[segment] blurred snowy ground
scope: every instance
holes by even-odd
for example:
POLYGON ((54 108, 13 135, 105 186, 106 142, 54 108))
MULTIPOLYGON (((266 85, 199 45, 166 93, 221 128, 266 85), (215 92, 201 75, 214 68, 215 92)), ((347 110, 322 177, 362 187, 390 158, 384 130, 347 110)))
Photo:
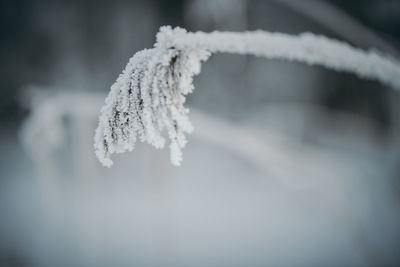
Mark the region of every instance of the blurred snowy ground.
MULTIPOLYGON (((364 265, 398 262, 399 229, 400 217, 398 212, 399 200, 390 174, 392 166, 390 161, 396 148, 375 142, 369 121, 348 117, 330 117, 316 107, 288 106, 279 116, 271 108, 258 114, 269 114, 270 117, 255 118, 255 122, 228 122, 198 111, 192 111, 192 117, 196 129, 184 151, 184 164, 178 168, 170 166, 167 150, 161 152, 141 143, 134 152, 115 156, 115 166, 109 169, 102 167, 95 158, 92 146, 93 132, 97 122, 97 113, 104 99, 104 95, 78 94, 59 94, 40 103, 22 132, 22 138, 36 168, 29 170, 36 174, 37 180, 9 181, 2 189, 2 197, 13 202, 13 210, 2 208, 3 234, 9 236, 8 247, 23 251, 26 257, 38 266, 197 266, 292 265, 364 265), (297 132, 288 119, 296 120, 297 132), (357 138, 345 132, 358 131, 357 138), (336 127, 341 128, 341 133, 333 132, 336 127)), ((399 144, 399 139, 390 141, 399 144)))
MULTIPOLYGON (((400 230, 399 193, 400 139, 399 94, 374 82, 361 81, 353 77, 299 64, 227 55, 217 55, 204 64, 202 72, 195 80, 196 91, 189 98, 195 132, 189 136, 182 166, 178 168, 170 166, 168 150, 158 150, 140 143, 133 152, 117 155, 112 169, 103 168, 93 154, 93 136, 99 110, 109 86, 135 51, 152 45, 157 27, 162 24, 179 24, 193 30, 242 30, 259 28, 295 33, 307 30, 348 41, 363 48, 374 47, 396 55, 396 40, 384 34, 376 34, 355 19, 334 8, 333 4, 347 1, 320 1, 302 5, 292 1, 174 1, 175 6, 155 1, 117 1, 112 5, 102 0, 97 6, 85 1, 81 4, 33 2, 28 7, 27 25, 36 25, 36 29, 49 35, 47 41, 54 51, 41 47, 33 52, 56 53, 55 61, 44 75, 35 68, 11 72, 24 54, 3 53, 8 64, 3 77, 18 77, 18 98, 29 113, 22 123, 2 125, 0 135, 0 266, 329 266, 395 266, 399 264, 400 230)), ((400 9, 396 1, 378 1, 363 5, 359 2, 342 6, 372 12, 370 21, 385 21, 395 29, 399 25, 390 21, 400 9)), ((3 100, 7 102, 14 93, 10 84, 2 83, 3 100)), ((34 42, 21 42, 17 44, 38 48, 34 42)), ((14 32, 27 38, 26 31, 14 32)))

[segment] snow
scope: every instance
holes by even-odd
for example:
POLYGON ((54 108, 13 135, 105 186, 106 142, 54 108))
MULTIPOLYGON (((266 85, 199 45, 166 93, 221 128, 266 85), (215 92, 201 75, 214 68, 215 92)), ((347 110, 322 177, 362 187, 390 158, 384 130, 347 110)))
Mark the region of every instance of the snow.
POLYGON ((193 127, 188 117, 189 111, 184 105, 186 95, 193 91, 193 77, 201 72, 201 61, 206 61, 212 53, 222 52, 302 62, 312 65, 318 65, 334 70, 352 73, 361 78, 377 80, 394 88, 400 89, 400 63, 393 58, 386 56, 375 50, 366 51, 353 47, 346 43, 309 33, 303 33, 299 35, 290 35, 282 33, 273 33, 259 30, 250 32, 188 32, 184 29, 178 27, 162 26, 156 37, 156 42, 153 49, 145 49, 136 53, 129 61, 125 69, 112 86, 110 91, 100 112, 99 123, 95 136, 95 149, 97 157, 104 166, 110 167, 113 163, 110 157, 114 153, 120 153, 133 150, 137 139, 150 144, 157 148, 163 148, 165 144, 165 132, 170 141, 171 163, 177 166, 181 164, 182 158, 182 150, 187 142, 185 134, 193 132, 193 127))

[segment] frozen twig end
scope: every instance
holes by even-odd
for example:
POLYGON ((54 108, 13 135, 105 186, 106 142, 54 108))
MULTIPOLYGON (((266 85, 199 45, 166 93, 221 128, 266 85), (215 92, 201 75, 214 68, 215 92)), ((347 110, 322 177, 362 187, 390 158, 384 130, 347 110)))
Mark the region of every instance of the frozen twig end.
POLYGON ((154 48, 137 52, 129 61, 123 72, 112 86, 109 94, 101 111, 99 119, 99 125, 96 131, 94 147, 97 157, 104 166, 110 167, 113 163, 110 157, 112 153, 120 153, 133 150, 137 137, 141 142, 146 142, 158 148, 163 148, 165 144, 165 134, 170 138, 171 161, 173 165, 180 165, 182 158, 182 149, 186 143, 185 133, 190 133, 193 129, 188 117, 189 110, 183 106, 185 102, 185 95, 193 91, 193 76, 200 72, 200 61, 208 59, 209 54, 206 50, 196 49, 179 49, 173 41, 186 34, 186 30, 179 28, 172 29, 169 25, 160 28, 154 48))

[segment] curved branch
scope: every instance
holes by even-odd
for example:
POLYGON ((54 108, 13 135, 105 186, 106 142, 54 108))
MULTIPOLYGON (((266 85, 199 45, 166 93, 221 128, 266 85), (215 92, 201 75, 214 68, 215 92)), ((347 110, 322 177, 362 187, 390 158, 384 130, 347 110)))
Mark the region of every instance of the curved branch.
POLYGON ((346 43, 310 33, 303 33, 299 35, 292 35, 281 33, 266 32, 261 30, 249 32, 219 32, 217 31, 209 33, 199 32, 188 32, 172 30, 168 27, 162 27, 157 36, 157 42, 156 47, 167 46, 174 46, 177 50, 198 49, 202 49, 214 53, 220 52, 247 55, 251 55, 273 59, 278 59, 301 62, 313 65, 320 65, 324 67, 338 71, 342 71, 355 74, 362 78, 366 78, 375 79, 394 88, 400 89, 400 64, 393 58, 389 56, 385 56, 379 52, 374 50, 365 51, 361 49, 355 48, 346 43))
POLYGON ((119 153, 132 150, 137 139, 148 142, 158 148, 164 147, 165 141, 163 134, 164 128, 170 140, 171 158, 172 164, 179 165, 182 159, 181 149, 186 145, 185 133, 190 133, 193 129, 188 116, 189 110, 184 107, 185 95, 193 91, 193 76, 200 72, 201 62, 207 60, 212 53, 221 52, 256 56, 274 59, 280 59, 303 62, 312 65, 320 65, 330 69, 352 73, 362 78, 377 80, 394 88, 400 89, 400 63, 390 57, 381 55, 378 51, 366 51, 352 47, 345 43, 309 33, 297 35, 259 31, 237 33, 233 32, 188 32, 181 28, 173 28, 165 26, 160 28, 154 48, 140 51, 131 58, 125 69, 111 88, 110 92, 101 111, 95 137, 95 149, 98 159, 106 166, 112 166, 110 156, 114 153, 119 153))

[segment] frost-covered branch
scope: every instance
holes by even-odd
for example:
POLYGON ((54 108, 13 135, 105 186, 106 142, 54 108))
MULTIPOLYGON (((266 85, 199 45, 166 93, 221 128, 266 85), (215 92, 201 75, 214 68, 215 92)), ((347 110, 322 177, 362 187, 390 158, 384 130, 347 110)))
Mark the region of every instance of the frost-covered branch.
POLYGON ((170 140, 171 162, 175 165, 180 165, 182 158, 182 149, 187 143, 185 133, 190 133, 193 129, 188 116, 189 110, 184 107, 185 95, 193 91, 193 76, 200 73, 201 61, 205 61, 213 53, 219 52, 258 56, 274 59, 280 59, 303 62, 312 65, 319 65, 339 71, 353 73, 362 78, 374 79, 400 90, 400 63, 390 57, 386 57, 375 51, 366 51, 352 47, 345 43, 308 33, 297 35, 259 31, 237 33, 233 32, 188 32, 184 29, 178 27, 173 29, 168 26, 162 26, 157 36, 157 40, 153 49, 145 49, 136 53, 129 61, 125 69, 112 86, 100 114, 99 123, 95 136, 95 147, 96 155, 104 166, 112 166, 111 154, 133 150, 137 138, 143 142, 147 142, 158 148, 164 147, 165 141, 164 130, 170 140))

